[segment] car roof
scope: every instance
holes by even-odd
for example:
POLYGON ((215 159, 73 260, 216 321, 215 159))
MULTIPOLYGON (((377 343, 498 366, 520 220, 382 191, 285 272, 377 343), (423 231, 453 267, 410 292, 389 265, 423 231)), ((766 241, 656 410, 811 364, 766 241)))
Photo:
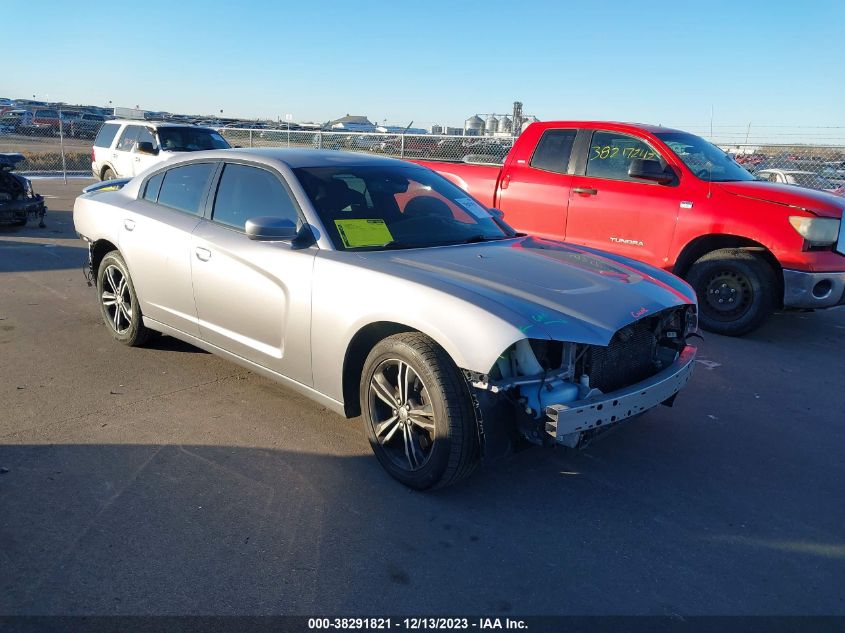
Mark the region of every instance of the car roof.
POLYGON ((128 124, 141 125, 158 128, 165 127, 178 127, 182 128, 186 127, 200 129, 213 129, 203 126, 199 126, 186 122, 175 122, 140 119, 126 119, 121 118, 108 121, 108 123, 121 124, 128 124))
POLYGON ((554 121, 547 121, 535 123, 532 125, 539 125, 545 128, 560 128, 564 127, 606 129, 620 131, 630 131, 643 130, 653 134, 664 133, 689 133, 682 130, 657 125, 632 122, 610 121, 570 120, 558 120, 554 121))
POLYGON ((294 148, 234 148, 232 149, 197 151, 185 155, 185 160, 208 159, 226 159, 257 160, 261 162, 273 161, 282 163, 290 168, 313 167, 338 167, 361 166, 396 165, 412 168, 420 168, 415 165, 399 159, 354 152, 294 148))

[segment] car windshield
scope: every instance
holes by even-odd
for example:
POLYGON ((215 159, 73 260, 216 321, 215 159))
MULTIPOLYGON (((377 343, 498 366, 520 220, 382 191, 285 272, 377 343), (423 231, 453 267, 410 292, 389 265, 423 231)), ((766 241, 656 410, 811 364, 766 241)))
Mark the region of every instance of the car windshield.
POLYGON ((337 250, 382 250, 436 246, 507 239, 517 235, 505 225, 497 223, 487 209, 450 182, 432 171, 413 165, 391 165, 296 168, 294 172, 308 195, 337 250))
POLYGON ((816 174, 810 173, 793 172, 787 175, 794 181, 795 184, 804 187, 819 189, 833 189, 835 186, 828 180, 816 174))
POLYGON ((721 149, 699 137, 691 134, 680 132, 659 132, 655 135, 668 146, 698 178, 707 181, 717 182, 740 181, 750 181, 756 179, 749 172, 737 163, 721 149))
POLYGON ((229 143, 218 133, 208 129, 189 127, 185 127, 160 127, 157 131, 161 147, 166 151, 193 151, 231 148, 229 143))

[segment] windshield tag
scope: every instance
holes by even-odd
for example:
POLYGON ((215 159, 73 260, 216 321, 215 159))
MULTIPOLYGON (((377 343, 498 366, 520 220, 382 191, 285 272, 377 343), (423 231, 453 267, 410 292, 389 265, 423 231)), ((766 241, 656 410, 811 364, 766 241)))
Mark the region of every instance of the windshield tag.
POLYGON ((465 209, 477 218, 482 219, 489 218, 490 214, 480 205, 472 199, 468 197, 463 197, 459 198, 455 198, 455 202, 461 205, 465 209))
POLYGON ((335 221, 339 235, 345 247, 350 248, 373 246, 382 246, 394 240, 383 219, 345 219, 335 221))

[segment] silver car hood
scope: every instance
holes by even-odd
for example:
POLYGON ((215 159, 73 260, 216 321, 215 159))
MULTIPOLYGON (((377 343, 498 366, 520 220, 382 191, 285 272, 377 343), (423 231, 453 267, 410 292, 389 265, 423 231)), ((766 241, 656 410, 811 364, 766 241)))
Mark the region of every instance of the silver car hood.
MULTIPOLYGON (((493 242, 432 248, 359 253, 366 267, 453 294, 473 303, 501 305, 498 316, 511 322, 529 337, 571 341, 606 345, 617 330, 636 320, 669 307, 695 303, 695 294, 687 284, 671 274, 645 264, 600 252, 555 241, 526 237, 493 242)), ((446 318, 460 318, 459 314, 446 318)))

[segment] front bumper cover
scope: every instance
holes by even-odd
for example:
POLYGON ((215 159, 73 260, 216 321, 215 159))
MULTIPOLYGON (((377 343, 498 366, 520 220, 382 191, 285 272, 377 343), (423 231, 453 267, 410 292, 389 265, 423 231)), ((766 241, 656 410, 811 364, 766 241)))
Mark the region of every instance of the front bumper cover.
POLYGON ((784 269, 784 307, 795 308, 826 308, 845 304, 845 272, 807 272, 784 269))
POLYGON ((693 372, 696 350, 693 346, 687 345, 673 364, 651 377, 634 385, 606 394, 600 394, 573 402, 548 406, 545 410, 546 418, 545 429, 557 442, 568 445, 572 445, 573 434, 605 428, 646 411, 672 398, 689 380, 693 372))
POLYGON ((36 194, 31 198, 25 198, 20 200, 4 201, 0 201, 0 222, 12 222, 26 219, 30 216, 42 218, 45 214, 47 209, 42 196, 36 194))

